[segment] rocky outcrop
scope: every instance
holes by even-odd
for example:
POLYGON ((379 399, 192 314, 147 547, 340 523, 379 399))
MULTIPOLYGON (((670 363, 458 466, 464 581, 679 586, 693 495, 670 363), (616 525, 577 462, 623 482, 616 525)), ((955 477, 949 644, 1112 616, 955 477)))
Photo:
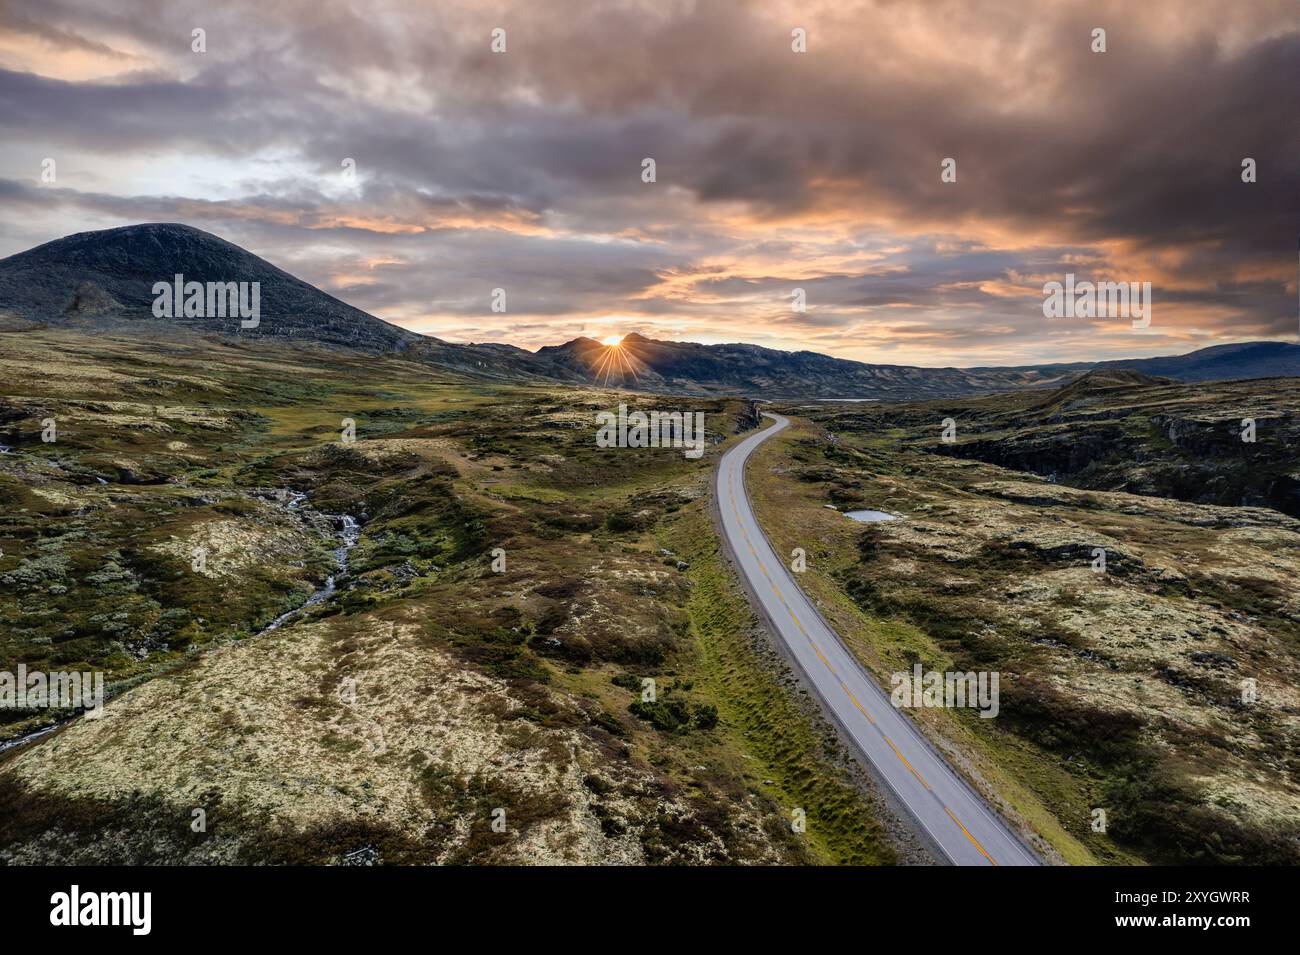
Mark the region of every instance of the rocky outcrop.
MULTIPOLYGON (((1168 497, 1189 502, 1233 506, 1269 507, 1300 517, 1300 416, 1288 410, 1300 401, 1300 384, 1293 379, 1268 379, 1257 382, 1185 385, 1127 375, 1122 379, 1094 373, 1039 400, 1009 396, 973 408, 959 428, 957 442, 927 441, 920 446, 933 453, 981 461, 1035 474, 1079 487, 1168 497)), ((887 408, 881 408, 876 427, 892 427, 887 408)), ((906 423, 915 425, 914 409, 906 423)))
POLYGON ((750 399, 742 403, 741 408, 736 417, 735 433, 741 433, 758 427, 762 424, 763 418, 757 401, 750 399))

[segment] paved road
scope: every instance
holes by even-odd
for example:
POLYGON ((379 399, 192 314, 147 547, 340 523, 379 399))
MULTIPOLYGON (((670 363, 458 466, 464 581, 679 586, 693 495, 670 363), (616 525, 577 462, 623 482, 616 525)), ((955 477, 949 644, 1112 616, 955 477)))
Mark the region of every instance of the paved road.
POLYGON ((1036 865, 1041 861, 1014 835, 999 815, 946 763, 904 713, 892 706, 887 694, 864 671, 794 582, 786 561, 777 557, 762 533, 750 507, 744 482, 744 466, 757 445, 789 425, 788 418, 767 414, 776 424, 752 435, 724 454, 716 479, 724 533, 738 561, 747 586, 763 606, 809 683, 833 712, 854 742, 947 859, 958 865, 1036 865))

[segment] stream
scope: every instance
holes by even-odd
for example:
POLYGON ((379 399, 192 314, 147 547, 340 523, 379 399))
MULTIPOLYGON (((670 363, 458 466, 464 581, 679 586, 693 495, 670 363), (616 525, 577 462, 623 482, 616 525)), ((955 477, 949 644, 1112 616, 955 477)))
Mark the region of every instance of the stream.
MULTIPOLYGON (((289 621, 332 596, 337 590, 336 580, 347 573, 350 552, 360 539, 360 528, 354 517, 344 514, 334 515, 317 512, 303 506, 308 498, 305 493, 279 488, 275 493, 275 501, 288 511, 300 514, 307 525, 312 527, 312 516, 332 521, 340 543, 332 552, 336 571, 328 575, 321 587, 312 592, 302 604, 278 616, 269 624, 254 633, 254 637, 276 630, 289 621)), ((45 737, 78 718, 78 714, 8 741, 0 742, 0 754, 45 737)), ((114 695, 110 689, 105 695, 105 703, 114 695)))
POLYGON ((336 573, 328 575, 322 587, 313 592, 302 605, 282 614, 255 635, 260 635, 279 628, 284 623, 330 597, 336 590, 336 577, 346 574, 348 569, 349 553, 359 540, 360 532, 359 526, 354 518, 349 515, 325 515, 334 521, 341 539, 341 545, 332 551, 336 567, 336 573))

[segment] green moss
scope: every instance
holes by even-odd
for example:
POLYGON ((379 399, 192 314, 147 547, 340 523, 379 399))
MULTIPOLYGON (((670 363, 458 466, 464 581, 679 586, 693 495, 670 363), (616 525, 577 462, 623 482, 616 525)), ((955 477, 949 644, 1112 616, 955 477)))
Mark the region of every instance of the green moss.
POLYGON ((893 864, 897 859, 871 806, 844 770, 827 760, 827 744, 757 654, 751 642, 752 612, 727 570, 698 505, 683 513, 663 536, 666 543, 689 559, 692 591, 688 606, 692 635, 701 660, 702 682, 716 706, 717 720, 742 738, 742 745, 755 757, 765 778, 771 778, 775 794, 787 813, 801 807, 806 813, 808 850, 819 861, 846 864, 893 864))

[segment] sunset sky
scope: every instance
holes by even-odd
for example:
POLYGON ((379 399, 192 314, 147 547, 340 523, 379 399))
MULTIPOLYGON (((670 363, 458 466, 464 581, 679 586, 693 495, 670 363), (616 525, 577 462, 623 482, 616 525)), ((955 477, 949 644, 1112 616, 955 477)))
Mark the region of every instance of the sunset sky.
POLYGON ((619 2, 241 2, 0 0, 0 257, 69 233, 141 222, 174 220, 210 230, 380 318, 452 341, 505 341, 527 347, 635 331, 652 337, 808 349, 865 361, 930 365, 986 365, 1176 353, 1226 341, 1297 338, 1297 213, 1300 200, 1300 41, 1295 0, 867 3, 619 2), (1081 277, 1152 282, 1152 327, 1135 331, 1126 319, 1044 319, 1043 285, 1072 272, 1081 277), (506 288, 508 313, 489 311, 492 288, 506 288), (1258 182, 1241 182, 1242 158, 1257 160, 1258 182), (940 182, 941 161, 956 158, 957 182, 940 182), (643 158, 657 160, 657 182, 641 182, 643 158), (792 52, 792 29, 807 31, 807 53, 792 52), (1106 29, 1106 53, 1091 52, 1093 28, 1106 29), (506 29, 506 53, 489 49, 495 27, 506 29), (807 312, 791 310, 793 288, 806 290, 807 312), (193 29, 206 30, 206 53, 191 51, 193 29), (43 159, 56 160, 56 182, 41 182, 43 159))

